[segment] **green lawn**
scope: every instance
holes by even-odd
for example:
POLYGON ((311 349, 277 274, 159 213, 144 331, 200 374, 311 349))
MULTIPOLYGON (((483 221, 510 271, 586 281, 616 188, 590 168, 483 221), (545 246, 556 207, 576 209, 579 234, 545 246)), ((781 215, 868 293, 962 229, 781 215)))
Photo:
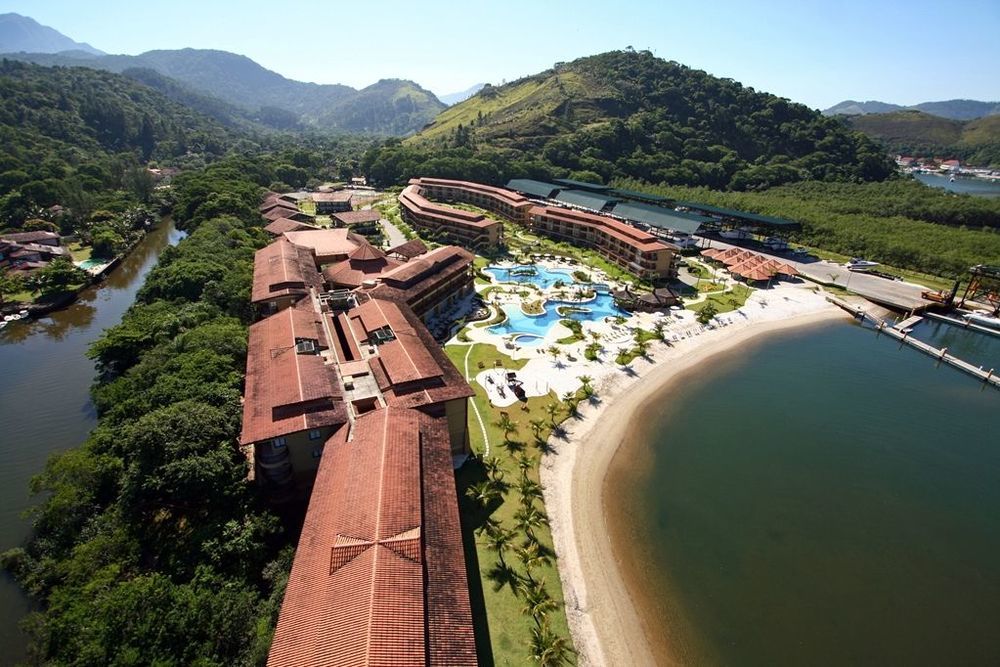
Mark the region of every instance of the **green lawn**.
MULTIPOLYGON (((518 491, 511 487, 500 502, 495 502, 485 509, 465 496, 465 489, 486 477, 480 465, 467 464, 457 475, 464 537, 469 571, 470 591, 475 615, 480 665, 524 665, 533 663, 530 650, 534 620, 522 611, 523 599, 506 587, 496 590, 490 574, 498 559, 497 553, 484 544, 476 529, 490 516, 507 528, 515 528, 514 515, 522 504, 518 491)), ((511 406, 504 410, 519 427, 510 435, 511 445, 504 447, 504 433, 496 424, 503 412, 490 404, 483 389, 473 382, 476 394, 474 400, 483 418, 491 444, 491 456, 500 462, 505 480, 512 483, 521 477, 516 450, 533 458, 527 477, 537 482, 540 450, 528 423, 535 419, 545 420, 546 425, 539 435, 543 442, 551 431, 551 421, 544 409, 547 404, 560 401, 553 395, 529 398, 524 404, 511 406)), ((552 598, 559 602, 559 610, 549 613, 547 622, 554 632, 569 642, 569 631, 563 607, 563 596, 550 532, 546 526, 540 526, 533 531, 544 552, 550 554, 551 562, 532 568, 532 577, 537 581, 543 581, 552 598)), ((469 371, 473 376, 483 368, 491 368, 498 359, 506 369, 518 370, 526 364, 526 360, 513 360, 490 345, 475 344, 470 354, 469 371)), ((483 453, 482 433, 479 423, 470 411, 469 433, 474 451, 483 453)), ((470 346, 452 345, 444 349, 460 371, 464 372, 465 355, 470 346)), ((526 570, 512 551, 506 551, 505 561, 514 567, 519 577, 525 578, 526 570)), ((566 418, 566 407, 562 406, 555 419, 557 423, 566 418)), ((514 544, 524 542, 524 534, 519 532, 514 544)), ((536 500, 535 506, 542 511, 542 504, 536 500)))
POLYGON ((91 258, 92 254, 92 246, 85 246, 75 241, 68 246, 69 251, 74 262, 79 263, 83 262, 91 258))
POLYGON ((720 294, 714 294, 710 295, 704 300, 695 304, 686 307, 695 312, 699 312, 710 303, 714 304, 719 314, 732 311, 744 305, 753 290, 743 285, 738 284, 733 289, 720 294))

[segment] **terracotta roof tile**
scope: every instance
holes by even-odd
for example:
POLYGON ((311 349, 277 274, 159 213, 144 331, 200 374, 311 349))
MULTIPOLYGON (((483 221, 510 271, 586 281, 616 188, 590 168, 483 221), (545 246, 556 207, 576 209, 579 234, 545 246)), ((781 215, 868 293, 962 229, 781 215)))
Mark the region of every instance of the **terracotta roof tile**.
POLYGON ((327 441, 300 538, 268 660, 270 667, 315 665, 476 665, 475 647, 447 431, 447 427, 417 411, 388 408, 360 416, 349 430, 344 428, 327 441))
POLYGON ((346 407, 343 402, 335 369, 325 364, 323 358, 317 354, 300 354, 296 348, 297 339, 314 339, 322 349, 328 346, 322 327, 307 301, 304 306, 285 309, 252 325, 249 334, 241 442, 247 444, 308 429, 345 423, 347 419, 346 407))
POLYGON ((321 285, 321 278, 313 263, 312 256, 308 250, 297 247, 283 238, 278 239, 255 253, 254 272, 251 296, 252 303, 263 303, 273 299, 288 296, 304 297, 308 293, 310 287, 317 287, 321 285))
POLYGON ((357 210, 351 211, 340 212, 332 214, 332 218, 344 225, 348 225, 379 221, 382 218, 378 210, 357 210))
POLYGON ((281 217, 274 220, 269 224, 264 227, 264 230, 275 236, 280 236, 289 231, 303 231, 311 229, 319 229, 306 223, 287 218, 281 217))
POLYGON ((408 259, 418 256, 427 252, 429 248, 419 239, 411 239, 397 246, 393 247, 386 251, 390 255, 398 255, 408 259))

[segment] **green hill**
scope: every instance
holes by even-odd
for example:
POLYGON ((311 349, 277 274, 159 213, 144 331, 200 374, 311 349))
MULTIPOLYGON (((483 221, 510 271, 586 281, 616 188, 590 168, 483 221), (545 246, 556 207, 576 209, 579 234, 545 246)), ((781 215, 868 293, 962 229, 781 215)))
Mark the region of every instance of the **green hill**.
POLYGON ((175 80, 192 95, 216 98, 221 102, 238 108, 251 118, 281 129, 295 129, 299 124, 325 130, 402 136, 418 131, 446 106, 432 94, 411 81, 393 79, 381 81, 360 91, 345 85, 308 83, 291 80, 265 68, 248 57, 224 51, 186 48, 187 49, 149 51, 136 56, 112 55, 23 53, 9 54, 4 57, 47 65, 82 66, 117 72, 138 69, 151 70, 175 80))
POLYGON ((1000 166, 1000 115, 992 115, 966 121, 948 119, 915 110, 905 110, 883 114, 868 114, 851 118, 849 122, 852 126, 884 144, 889 152, 923 157, 956 157, 969 164, 984 166, 1000 166))
POLYGON ((0 227, 17 227, 40 209, 58 203, 72 208, 75 216, 83 217, 92 205, 95 193, 131 187, 137 177, 145 177, 145 162, 199 164, 224 154, 234 140, 230 131, 208 117, 171 100, 152 89, 121 75, 84 68, 52 68, 2 59, 0 63, 0 187, 0 227))
POLYGON ((878 146, 837 119, 827 118, 804 106, 654 56, 648 52, 616 51, 557 64, 551 69, 499 87, 486 86, 471 98, 445 110, 429 125, 403 145, 414 150, 470 149, 481 154, 500 153, 500 160, 518 165, 511 170, 522 174, 571 173, 585 180, 638 179, 653 183, 685 184, 744 190, 803 180, 882 180, 893 170, 878 146))

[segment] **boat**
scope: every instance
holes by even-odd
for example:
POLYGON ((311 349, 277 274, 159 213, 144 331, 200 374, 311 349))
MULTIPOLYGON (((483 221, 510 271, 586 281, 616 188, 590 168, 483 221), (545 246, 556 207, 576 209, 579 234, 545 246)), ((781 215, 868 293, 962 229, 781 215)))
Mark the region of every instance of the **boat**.
POLYGON ((963 316, 968 323, 995 329, 1000 330, 1000 317, 994 317, 980 313, 972 312, 973 313, 968 313, 963 316))
POLYGON ((728 230, 719 232, 719 236, 726 239, 741 240, 746 240, 752 238, 752 234, 750 230, 745 228, 740 228, 738 229, 728 230))
POLYGON ((790 248, 789 244, 784 240, 776 237, 770 237, 763 242, 763 245, 770 250, 780 252, 789 250, 790 248))
POLYGON ((949 182, 955 182, 956 178, 954 175, 952 175, 949 180, 949 182))
POLYGON ((877 266, 879 266, 879 263, 859 258, 852 258, 844 265, 849 271, 861 272, 868 271, 877 266))

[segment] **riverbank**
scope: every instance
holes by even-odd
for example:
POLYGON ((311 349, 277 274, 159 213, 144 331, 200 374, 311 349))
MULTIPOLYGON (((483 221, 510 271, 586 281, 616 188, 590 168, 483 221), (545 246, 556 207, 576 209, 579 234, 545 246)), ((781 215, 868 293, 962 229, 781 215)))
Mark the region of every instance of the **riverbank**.
POLYGON ((598 387, 596 401, 581 406, 579 419, 566 422, 566 438, 554 443, 555 451, 544 458, 541 473, 547 509, 557 552, 568 617, 580 665, 626 664, 635 665, 675 663, 678 655, 671 649, 669 637, 653 636, 632 593, 642 581, 628 582, 615 550, 604 502, 606 476, 619 447, 629 436, 634 425, 632 418, 650 401, 666 395, 684 375, 716 355, 730 351, 753 338, 792 328, 850 319, 838 309, 815 298, 798 301, 787 301, 745 309, 746 317, 725 328, 706 332, 654 350, 649 361, 637 361, 631 374, 622 373, 607 379, 598 387))

